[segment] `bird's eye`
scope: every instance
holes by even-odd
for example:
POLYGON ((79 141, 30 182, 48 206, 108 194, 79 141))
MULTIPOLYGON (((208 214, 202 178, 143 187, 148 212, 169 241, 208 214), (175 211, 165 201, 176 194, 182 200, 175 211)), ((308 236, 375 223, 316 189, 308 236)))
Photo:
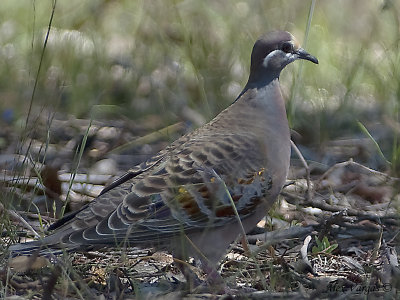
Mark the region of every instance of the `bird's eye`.
POLYGON ((286 42, 282 44, 281 49, 283 51, 286 53, 290 53, 293 52, 293 44, 290 43, 290 42, 286 42))

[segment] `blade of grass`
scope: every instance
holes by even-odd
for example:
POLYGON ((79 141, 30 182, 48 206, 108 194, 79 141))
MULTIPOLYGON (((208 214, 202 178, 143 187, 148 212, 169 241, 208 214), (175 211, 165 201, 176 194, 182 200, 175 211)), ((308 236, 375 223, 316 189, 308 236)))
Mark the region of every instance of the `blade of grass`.
POLYGON ((392 163, 391 162, 387 160, 380 147, 376 140, 375 140, 369 132, 367 128, 359 121, 357 121, 357 123, 361 130, 374 144, 380 156, 388 165, 392 165, 392 163))
MULTIPOLYGON (((223 185, 224 190, 230 201, 230 203, 234 212, 241 230, 242 238, 248 249, 249 249, 249 244, 247 239, 246 232, 241 221, 241 219, 237 210, 234 202, 225 183, 219 175, 213 170, 214 175, 223 185)), ((260 266, 256 257, 253 253, 249 251, 248 254, 255 262, 256 270, 260 279, 264 289, 267 289, 267 284, 261 270, 260 266)))
MULTIPOLYGON (((288 109, 287 109, 289 123, 292 127, 294 118, 296 105, 295 96, 296 95, 302 73, 303 63, 302 59, 301 61, 300 59, 298 71, 291 89, 291 94, 289 98, 288 105, 288 109)), ((309 12, 307 20, 307 24, 305 32, 305 34, 303 42, 303 48, 306 49, 308 37, 315 6, 316 0, 312 0, 310 6, 309 12)))
POLYGON ((71 176, 67 193, 65 202, 63 206, 62 207, 60 214, 60 218, 64 215, 67 205, 68 205, 70 192, 72 188, 73 183, 79 167, 83 154, 87 140, 92 123, 93 119, 91 117, 87 128, 82 140, 80 147, 77 147, 77 151, 75 154, 74 160, 77 158, 76 164, 72 172, 71 171, 72 176, 71 176))
POLYGON ((145 144, 150 143, 156 141, 160 139, 160 137, 169 136, 170 134, 175 132, 181 129, 183 125, 183 122, 179 122, 174 124, 173 124, 166 127, 153 132, 146 135, 133 140, 115 148, 110 151, 109 150, 109 154, 117 154, 136 146, 145 144))

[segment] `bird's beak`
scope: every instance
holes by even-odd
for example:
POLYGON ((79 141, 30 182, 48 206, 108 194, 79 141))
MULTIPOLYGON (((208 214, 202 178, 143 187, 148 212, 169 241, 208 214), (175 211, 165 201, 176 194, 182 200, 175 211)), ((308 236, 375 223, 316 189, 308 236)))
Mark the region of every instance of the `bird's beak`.
POLYGON ((298 59, 301 59, 308 60, 316 64, 318 64, 318 59, 307 52, 302 48, 300 48, 294 53, 296 54, 298 59))

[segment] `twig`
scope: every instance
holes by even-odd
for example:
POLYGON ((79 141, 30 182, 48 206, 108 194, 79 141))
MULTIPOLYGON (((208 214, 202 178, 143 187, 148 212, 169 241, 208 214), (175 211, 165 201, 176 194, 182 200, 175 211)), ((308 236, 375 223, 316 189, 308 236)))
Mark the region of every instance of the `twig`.
POLYGON ((25 219, 16 212, 12 210, 9 209, 7 210, 8 214, 9 214, 23 224, 24 227, 33 233, 36 238, 41 238, 41 237, 33 228, 25 219))
POLYGON ((252 235, 247 235, 249 243, 254 243, 257 241, 262 241, 269 244, 268 246, 276 244, 287 240, 296 238, 300 239, 309 234, 314 230, 314 226, 310 225, 305 227, 301 226, 293 226, 287 229, 279 230, 252 235))
POLYGON ((307 199, 311 200, 313 195, 313 191, 311 187, 310 170, 308 165, 300 151, 293 141, 291 139, 291 145, 293 149, 296 153, 303 165, 306 171, 307 190, 307 199))
POLYGON ((310 235, 308 235, 305 239, 303 243, 303 245, 300 250, 300 253, 302 260, 300 261, 302 266, 301 267, 301 272, 299 273, 303 273, 306 271, 313 273, 311 274, 315 274, 315 273, 309 260, 307 255, 308 249, 308 247, 312 239, 310 235))
POLYGON ((348 161, 344 162, 335 164, 322 175, 315 183, 315 187, 318 188, 322 181, 324 179, 334 171, 337 169, 342 168, 349 168, 353 171, 359 172, 359 173, 367 175, 374 175, 379 178, 382 182, 383 183, 395 181, 393 182, 399 182, 400 178, 392 177, 386 174, 369 168, 356 162, 355 162, 351 159, 348 161))
POLYGON ((346 210, 348 216, 355 216, 362 217, 366 219, 371 220, 378 221, 382 219, 391 219, 398 220, 400 219, 400 215, 388 215, 380 216, 376 214, 373 215, 362 211, 346 207, 341 207, 328 204, 326 202, 322 202, 314 200, 307 200, 303 197, 286 192, 282 191, 281 194, 290 203, 295 205, 299 203, 293 203, 293 199, 297 202, 301 202, 302 206, 310 206, 318 208, 322 210, 333 212, 337 212, 341 211, 346 210))

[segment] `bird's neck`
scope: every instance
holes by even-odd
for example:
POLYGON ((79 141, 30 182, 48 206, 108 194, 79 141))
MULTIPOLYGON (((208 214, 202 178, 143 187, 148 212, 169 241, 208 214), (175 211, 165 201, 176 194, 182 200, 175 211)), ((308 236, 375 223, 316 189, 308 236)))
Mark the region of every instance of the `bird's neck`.
POLYGON ((235 101, 239 99, 247 90, 254 89, 261 89, 269 85, 274 83, 274 81, 278 82, 279 80, 279 74, 275 75, 266 75, 262 76, 254 75, 250 75, 249 79, 246 84, 242 91, 236 99, 235 101), (257 80, 253 79, 257 77, 257 80))
POLYGON ((237 118, 236 123, 241 126, 253 119, 257 116, 258 123, 251 126, 260 127, 261 132, 266 128, 273 128, 278 127, 287 133, 288 128, 285 106, 285 102, 282 97, 278 78, 275 78, 267 84, 257 85, 248 84, 239 96, 229 111, 237 115, 241 115, 241 118, 237 118), (240 124, 238 123, 244 122, 244 124, 240 124))
POLYGON ((279 77, 280 73, 268 72, 263 71, 265 72, 253 72, 251 73, 248 81, 243 90, 239 95, 237 99, 239 99, 247 90, 256 88, 257 89, 261 89, 269 85, 274 83, 274 81, 279 81, 279 77))

